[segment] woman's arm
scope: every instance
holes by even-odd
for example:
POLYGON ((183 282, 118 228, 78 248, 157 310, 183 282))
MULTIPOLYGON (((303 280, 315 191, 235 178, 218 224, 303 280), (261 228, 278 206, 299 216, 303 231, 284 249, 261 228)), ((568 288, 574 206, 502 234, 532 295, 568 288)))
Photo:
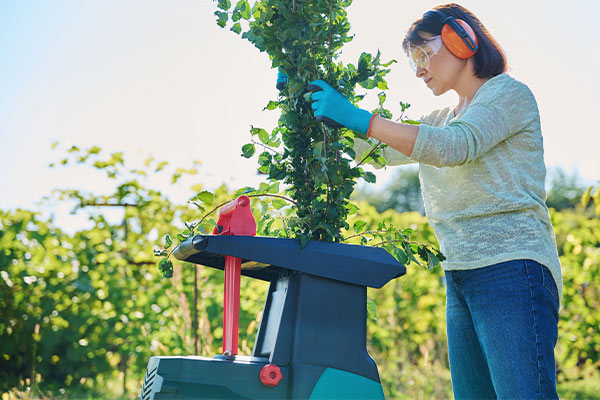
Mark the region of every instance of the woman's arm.
POLYGON ((370 136, 388 145, 408 157, 411 156, 419 131, 419 126, 394 122, 377 116, 373 118, 369 132, 370 136))

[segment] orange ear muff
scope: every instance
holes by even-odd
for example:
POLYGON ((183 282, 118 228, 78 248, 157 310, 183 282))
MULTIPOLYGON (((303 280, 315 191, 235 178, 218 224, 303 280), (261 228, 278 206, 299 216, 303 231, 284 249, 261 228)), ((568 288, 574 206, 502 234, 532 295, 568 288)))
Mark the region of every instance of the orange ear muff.
POLYGON ((451 26, 451 23, 447 23, 443 26, 441 36, 444 44, 452 54, 461 59, 466 59, 474 55, 478 48, 478 40, 473 30, 465 21, 459 19, 455 19, 452 22, 458 23, 467 35, 465 38, 461 37, 457 31, 457 28, 460 32, 460 28, 451 26))

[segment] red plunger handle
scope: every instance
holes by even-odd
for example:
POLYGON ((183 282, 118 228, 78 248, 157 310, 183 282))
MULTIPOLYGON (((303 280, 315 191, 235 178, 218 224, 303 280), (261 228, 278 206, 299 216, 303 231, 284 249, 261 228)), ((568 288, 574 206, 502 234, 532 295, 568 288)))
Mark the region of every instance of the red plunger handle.
POLYGON ((242 207, 247 207, 250 202, 250 200, 248 196, 240 196, 240 197, 228 203, 221 208, 219 212, 220 215, 226 215, 232 213, 237 207, 239 205, 242 207))
POLYGON ((239 313, 240 299, 240 286, 241 264, 241 259, 237 257, 225 256, 225 276, 224 299, 223 334, 223 354, 228 355, 238 355, 238 350, 239 313))

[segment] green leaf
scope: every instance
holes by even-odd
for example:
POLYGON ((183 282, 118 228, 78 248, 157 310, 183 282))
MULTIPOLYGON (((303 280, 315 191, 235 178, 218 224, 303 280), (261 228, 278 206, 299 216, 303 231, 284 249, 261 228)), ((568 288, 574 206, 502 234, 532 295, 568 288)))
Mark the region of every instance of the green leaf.
POLYGON ((214 194, 208 191, 201 191, 195 198, 206 204, 210 204, 213 202, 214 198, 214 194))
POLYGON ((260 135, 269 134, 262 128, 258 128, 251 125, 251 129, 250 131, 252 136, 259 135, 260 138, 260 135))
POLYGON ((270 100, 268 104, 263 110, 273 110, 277 108, 279 104, 278 102, 270 100))
POLYGON ((242 147, 242 156, 246 158, 250 158, 254 155, 255 151, 255 145, 252 143, 248 143, 242 147))
POLYGON ((237 22, 229 29, 232 31, 236 33, 236 34, 240 34, 242 30, 241 25, 239 22, 237 22))
POLYGON ((361 220, 354 222, 353 228, 354 230, 357 234, 363 231, 363 230, 367 224, 367 222, 361 220))
POLYGON ((159 163, 158 163, 156 167, 154 172, 158 172, 164 169, 168 164, 168 162, 167 161, 163 161, 159 163))
POLYGON ((287 201, 279 199, 276 199, 272 201, 272 203, 273 207, 278 210, 284 207, 288 204, 287 201))
POLYGON ((231 4, 230 0, 219 0, 218 3, 218 8, 219 8, 225 11, 228 11, 231 6, 231 4))
POLYGON ((404 252, 401 248, 395 247, 393 249, 393 256, 402 264, 404 265, 409 262, 408 261, 409 259, 405 251, 404 252))
POLYGON ((376 176, 374 173, 370 172, 365 172, 364 176, 363 177, 364 180, 369 183, 376 183, 376 176))
POLYGON ((256 190, 254 188, 250 187, 244 187, 235 192, 234 196, 236 198, 243 194, 247 194, 256 192, 256 190))
POLYGON ((427 265, 430 270, 432 269, 439 264, 439 261, 435 255, 431 252, 427 250, 427 254, 428 256, 427 261, 427 265))
POLYGON ((272 161, 272 156, 269 152, 265 151, 259 155, 259 157, 258 161, 259 165, 263 166, 267 168, 271 165, 272 161))
POLYGON ((219 11, 215 11, 214 15, 215 14, 218 18, 217 21, 217 25, 223 28, 226 26, 228 19, 228 14, 227 12, 219 11))
POLYGON ((319 142, 315 142, 313 145, 313 155, 316 157, 321 157, 323 154, 324 142, 320 141, 319 142))
MULTIPOLYGON (((296 80, 292 82, 294 83, 289 83, 288 86, 288 91, 290 95, 294 95, 298 92, 304 89, 305 85, 305 83, 299 80, 296 80)), ((288 122, 289 126, 293 125, 288 122)))
POLYGON ((377 85, 377 83, 375 79, 367 79, 367 80, 360 82, 359 81, 359 85, 366 89, 372 89, 376 87, 377 85))
POLYGON ((367 300, 367 309, 368 313, 374 321, 377 321, 377 308, 375 303, 371 300, 367 300))
POLYGON ((277 194, 279 191, 279 182, 275 182, 268 187, 267 192, 271 194, 277 194))
POLYGON ((165 238, 165 249, 169 249, 170 248, 172 244, 172 240, 170 236, 170 235, 167 234, 165 238))
POLYGON ((236 6, 236 9, 240 11, 241 17, 247 20, 250 19, 251 15, 251 8, 248 1, 246 0, 239 0, 236 6))
POLYGON ((415 264, 421 265, 415 257, 414 258, 413 252, 409 243, 405 242, 404 245, 404 250, 406 254, 411 261, 417 263, 415 264))
POLYGON ((93 146, 89 149, 88 150, 88 154, 92 155, 93 154, 99 154, 101 150, 101 148, 97 146, 93 146))
POLYGON ((163 277, 167 278, 171 278, 173 275, 173 266, 171 261, 167 258, 164 258, 159 262, 158 267, 159 271, 163 273, 163 277))
POLYGON ((263 194, 266 193, 269 188, 269 185, 266 183, 262 182, 261 184, 260 182, 259 189, 258 187, 257 191, 259 194, 263 194))
POLYGON ((259 140, 263 143, 266 144, 268 144, 269 140, 269 135, 267 131, 263 129, 260 129, 258 133, 259 140))
POLYGON ((310 239, 307 235, 302 235, 298 238, 300 239, 301 249, 304 249, 305 247, 308 243, 310 239))
POLYGON ((164 258, 160 260, 158 266, 159 271, 161 271, 162 272, 165 266, 166 262, 170 261, 167 259, 169 258, 164 258))
POLYGON ((355 214, 359 209, 359 207, 352 203, 348 203, 346 207, 348 211, 348 216, 355 214))
POLYGON ((171 278, 173 275, 173 267, 172 262, 167 258, 163 258, 160 262, 158 267, 159 271, 163 273, 163 277, 167 278, 171 278))

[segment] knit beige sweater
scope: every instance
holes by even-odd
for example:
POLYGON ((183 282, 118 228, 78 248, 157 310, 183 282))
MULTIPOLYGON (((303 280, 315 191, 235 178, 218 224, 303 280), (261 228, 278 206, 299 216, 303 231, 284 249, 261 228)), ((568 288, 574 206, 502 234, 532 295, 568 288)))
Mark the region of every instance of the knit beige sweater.
MULTIPOLYGON (((527 86, 506 74, 501 74, 485 82, 477 92, 469 106, 455 117, 451 107, 435 111, 423 118, 412 154, 408 157, 390 147, 383 150, 388 166, 419 162, 419 172, 426 216, 435 233, 446 259, 442 264, 443 270, 462 270, 479 268, 514 259, 532 259, 548 267, 556 283, 560 301, 562 294, 562 277, 555 236, 546 204, 545 180, 546 172, 539 115, 536 100, 527 86)), ((368 143, 356 139, 355 150, 359 159, 370 147, 368 143)))

